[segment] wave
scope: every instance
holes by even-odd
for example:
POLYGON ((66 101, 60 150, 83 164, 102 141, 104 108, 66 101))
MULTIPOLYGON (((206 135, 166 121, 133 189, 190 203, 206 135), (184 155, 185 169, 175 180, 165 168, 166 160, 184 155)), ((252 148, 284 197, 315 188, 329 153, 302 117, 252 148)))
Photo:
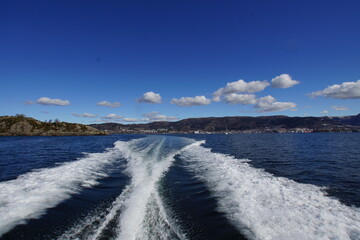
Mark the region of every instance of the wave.
POLYGON ((46 168, 35 170, 20 176, 16 179, 0 183, 0 236, 7 232, 17 225, 21 224, 25 224, 27 220, 38 218, 45 213, 47 209, 54 207, 63 201, 71 197, 71 195, 80 192, 81 189, 94 186, 98 183, 98 180, 107 176, 106 168, 117 160, 122 157, 122 152, 116 146, 108 149, 102 153, 93 153, 87 154, 83 157, 73 162, 65 163, 53 168, 46 168))
POLYGON ((159 181, 168 170, 174 161, 174 157, 186 145, 193 143, 191 139, 166 137, 158 137, 148 137, 128 142, 117 142, 115 145, 122 153, 127 162, 125 173, 129 175, 130 179, 130 183, 126 186, 122 193, 111 205, 108 209, 89 214, 83 221, 75 224, 75 226, 62 235, 59 239, 97 239, 108 238, 107 232, 115 232, 115 239, 186 239, 186 236, 176 224, 176 218, 162 201, 159 192, 159 181))
POLYGON ((245 159, 237 159, 228 155, 213 152, 209 149, 202 146, 204 141, 185 147, 180 154, 180 158, 188 163, 188 169, 207 185, 213 195, 217 199, 219 210, 224 213, 236 228, 250 239, 276 240, 287 239, 334 239, 351 240, 360 238, 360 209, 344 205, 337 200, 326 195, 323 188, 309 184, 303 184, 281 177, 277 177, 261 169, 257 169, 248 164, 249 160, 245 159))

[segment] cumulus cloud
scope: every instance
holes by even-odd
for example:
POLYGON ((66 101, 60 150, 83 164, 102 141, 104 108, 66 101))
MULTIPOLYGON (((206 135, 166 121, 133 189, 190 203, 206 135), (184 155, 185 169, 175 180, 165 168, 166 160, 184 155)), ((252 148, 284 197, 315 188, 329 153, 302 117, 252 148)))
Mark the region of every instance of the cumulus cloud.
POLYGON ((151 113, 147 113, 143 114, 143 117, 146 117, 142 120, 145 121, 151 122, 156 121, 169 121, 178 120, 178 118, 173 116, 168 116, 160 114, 158 113, 160 112, 149 112, 151 113))
POLYGON ((300 83, 299 81, 293 80, 289 74, 282 74, 278 76, 277 76, 271 80, 272 85, 270 85, 274 88, 289 88, 295 85, 300 83))
POLYGON ((256 96, 253 94, 241 94, 231 93, 233 94, 226 95, 224 98, 226 103, 235 104, 240 104, 244 105, 251 104, 255 104, 256 102, 256 96))
POLYGON ((48 105, 65 106, 70 105, 70 102, 67 100, 56 99, 52 99, 47 97, 41 97, 35 102, 29 101, 25 103, 28 104, 35 104, 35 103, 43 105, 48 105))
POLYGON ((314 97, 323 96, 327 98, 346 99, 356 99, 360 98, 360 80, 359 80, 355 82, 344 82, 340 84, 336 84, 328 87, 323 90, 310 93, 309 95, 314 98, 314 97))
POLYGON ((328 110, 324 110, 319 113, 323 114, 328 114, 330 112, 328 110))
POLYGON ((99 102, 95 105, 108 107, 115 108, 120 107, 121 105, 121 103, 119 102, 111 102, 105 101, 101 101, 99 102))
POLYGON ((350 109, 344 106, 340 106, 334 105, 333 104, 332 109, 339 111, 343 111, 348 110, 350 109))
POLYGON ((138 99, 137 98, 137 102, 142 103, 161 103, 161 98, 160 94, 155 93, 151 91, 149 92, 144 93, 142 97, 138 99))
POLYGON ((188 106, 203 105, 207 105, 211 103, 211 100, 206 98, 205 96, 197 96, 195 97, 182 97, 179 99, 173 98, 170 103, 173 104, 175 104, 179 106, 188 106))
POLYGON ((123 117, 122 116, 112 113, 110 114, 106 115, 108 116, 102 117, 102 119, 107 120, 119 120, 123 117))
POLYGON ((136 118, 123 118, 123 120, 121 121, 128 122, 136 122, 140 121, 136 118))
POLYGON ((275 98, 269 95, 258 99, 254 107, 257 108, 259 108, 258 112, 271 112, 287 110, 296 108, 296 104, 291 102, 277 102, 275 98))
POLYGON ((72 113, 73 116, 79 117, 90 118, 94 118, 98 116, 96 114, 86 113, 79 114, 77 113, 72 113))
POLYGON ((265 80, 266 81, 257 81, 245 82, 244 80, 240 79, 240 80, 233 82, 228 83, 225 87, 219 89, 213 93, 213 101, 217 101, 216 102, 220 101, 220 97, 224 95, 226 95, 234 93, 253 93, 262 91, 271 84, 265 80))

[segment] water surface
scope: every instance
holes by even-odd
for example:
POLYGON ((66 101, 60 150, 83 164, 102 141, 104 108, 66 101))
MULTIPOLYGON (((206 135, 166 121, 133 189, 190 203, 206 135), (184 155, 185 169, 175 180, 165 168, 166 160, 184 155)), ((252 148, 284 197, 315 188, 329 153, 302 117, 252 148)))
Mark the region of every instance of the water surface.
POLYGON ((360 134, 268 134, 145 136, 141 135, 126 135, 67 137, 0 137, 0 239, 360 239, 360 233, 360 140, 360 134))

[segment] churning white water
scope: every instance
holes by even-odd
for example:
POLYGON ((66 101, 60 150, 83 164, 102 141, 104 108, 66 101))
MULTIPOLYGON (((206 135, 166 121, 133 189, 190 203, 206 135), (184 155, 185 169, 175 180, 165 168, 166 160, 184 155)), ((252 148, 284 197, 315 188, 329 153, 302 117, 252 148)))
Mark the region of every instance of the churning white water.
POLYGON ((215 198, 217 199, 220 211, 224 212, 230 221, 244 234, 251 239, 274 240, 301 240, 305 239, 322 240, 337 239, 341 240, 360 239, 360 213, 359 209, 346 206, 335 199, 328 197, 321 188, 310 184, 301 184, 282 177, 276 177, 260 169, 256 169, 247 163, 250 160, 238 159, 231 156, 213 152, 209 149, 201 146, 203 142, 199 142, 187 147, 181 152, 180 157, 189 164, 189 169, 200 179, 205 182, 215 198))
POLYGON ((182 149, 173 149, 168 146, 164 146, 164 138, 149 139, 148 138, 127 142, 117 142, 115 145, 120 151, 127 162, 127 166, 125 172, 130 178, 130 182, 119 196, 104 213, 95 213, 87 217, 83 222, 78 224, 60 237, 60 239, 74 239, 87 237, 85 239, 99 239, 103 235, 105 230, 116 223, 111 229, 116 232, 117 239, 187 239, 177 225, 170 211, 166 209, 159 195, 158 186, 159 181, 169 168, 174 160, 174 156, 182 149), (94 225, 89 231, 89 225, 94 225))
POLYGON ((58 239, 124 239, 128 240, 143 239, 188 239, 190 230, 182 228, 175 213, 178 209, 171 209, 162 197, 162 179, 177 159, 181 158, 180 171, 188 172, 205 183, 211 194, 217 200, 217 209, 225 215, 236 229, 250 239, 263 240, 305 239, 328 240, 332 239, 351 240, 360 239, 360 210, 343 204, 337 200, 326 195, 324 189, 310 184, 301 184, 283 177, 277 177, 263 170, 252 167, 247 159, 237 159, 231 156, 214 152, 202 146, 205 141, 197 142, 186 138, 153 136, 125 142, 121 141, 115 142, 114 146, 101 153, 91 153, 73 162, 68 162, 53 168, 44 168, 21 175, 16 180, 0 182, 0 236, 20 224, 45 214, 47 209, 54 207, 75 194, 80 193, 82 189, 96 185, 101 179, 106 178, 111 171, 121 165, 121 176, 127 175, 128 181, 115 190, 116 194, 123 189, 120 195, 106 203, 106 207, 97 207, 85 217, 81 217, 67 230, 61 232, 58 239))
POLYGON ((70 198, 71 194, 78 193, 83 187, 90 187, 97 184, 97 180, 107 176, 105 169, 121 157, 121 153, 117 147, 108 149, 102 153, 91 153, 73 162, 65 163, 59 166, 52 168, 46 168, 33 171, 20 176, 16 179, 0 183, 0 236, 19 224, 23 224, 27 220, 40 217, 46 210, 55 206, 66 199, 70 198))

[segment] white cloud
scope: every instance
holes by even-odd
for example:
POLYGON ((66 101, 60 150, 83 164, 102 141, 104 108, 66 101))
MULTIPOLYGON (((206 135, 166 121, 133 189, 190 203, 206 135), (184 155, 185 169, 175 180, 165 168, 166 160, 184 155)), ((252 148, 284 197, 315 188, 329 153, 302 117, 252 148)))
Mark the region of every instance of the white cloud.
POLYGON ((340 106, 334 105, 333 104, 332 109, 339 111, 345 111, 350 109, 344 106, 340 106))
POLYGON ((102 119, 109 120, 119 120, 123 117, 122 116, 112 113, 113 114, 108 114, 108 115, 102 118, 102 119))
POLYGON ((256 96, 253 94, 241 94, 231 93, 233 94, 226 95, 224 98, 226 103, 237 104, 247 105, 248 104, 255 104, 256 102, 256 96))
POLYGON ((359 80, 355 82, 344 82, 340 84, 336 84, 328 87, 323 90, 310 93, 309 96, 314 97, 323 96, 327 98, 346 99, 356 99, 360 98, 360 80, 359 80))
POLYGON ((220 97, 224 95, 226 95, 234 93, 253 93, 262 91, 271 84, 265 80, 266 81, 257 81, 245 82, 244 80, 240 79, 240 80, 233 82, 228 83, 225 87, 219 89, 213 93, 213 101, 217 101, 216 102, 220 101, 220 97))
POLYGON ((319 113, 323 114, 328 114, 330 112, 328 110, 324 110, 319 113))
POLYGON ((213 93, 213 98, 211 99, 215 102, 220 102, 221 100, 220 95, 214 95, 213 93))
POLYGON ((128 122, 137 122, 140 121, 136 118, 125 118, 121 121, 128 122))
MULTIPOLYGON (((56 99, 52 99, 47 97, 43 97, 39 98, 36 102, 37 104, 46 105, 50 105, 63 106, 70 105, 70 102, 67 100, 56 99)), ((31 104, 30 102, 27 104, 31 104)))
POLYGON ((272 86, 274 88, 289 88, 295 85, 300 83, 299 81, 293 80, 289 74, 282 74, 278 76, 277 76, 271 80, 272 86))
POLYGON ((144 94, 141 98, 137 99, 137 102, 142 103, 161 103, 161 98, 160 94, 155 93, 151 91, 149 92, 144 93, 144 94))
POLYGON ((259 108, 258 112, 270 112, 287 110, 296 108, 296 104, 291 102, 277 102, 275 98, 269 95, 258 99, 257 102, 254 107, 257 108, 259 108))
POLYGON ((155 121, 169 121, 178 120, 178 118, 173 116, 170 116, 162 115, 157 112, 149 112, 151 113, 146 113, 142 115, 146 118, 142 120, 145 121, 152 122, 155 121))
POLYGON ((179 106, 188 106, 203 105, 207 105, 211 103, 211 100, 206 98, 205 96, 197 96, 195 97, 182 97, 179 99, 173 98, 170 103, 173 104, 175 104, 179 106))
POLYGON ((90 118, 94 118, 98 116, 96 114, 86 113, 79 114, 77 113, 72 113, 73 116, 79 117, 90 118))
POLYGON ((111 102, 105 101, 101 101, 99 102, 95 105, 108 107, 115 108, 120 107, 121 105, 121 103, 119 102, 111 102))

